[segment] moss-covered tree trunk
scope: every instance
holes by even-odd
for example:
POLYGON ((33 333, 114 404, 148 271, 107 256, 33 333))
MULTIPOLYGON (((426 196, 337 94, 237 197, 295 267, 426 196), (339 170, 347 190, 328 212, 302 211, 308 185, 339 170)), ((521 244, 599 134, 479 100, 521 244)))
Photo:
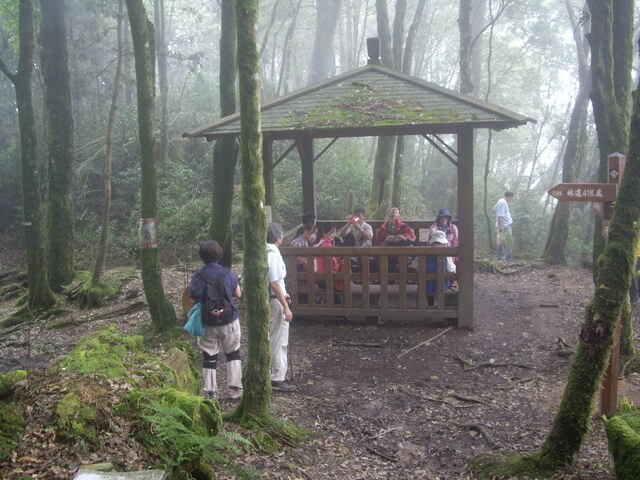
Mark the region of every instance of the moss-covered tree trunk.
POLYGON ((254 425, 256 420, 268 417, 268 407, 270 399, 270 355, 268 334, 269 316, 267 281, 266 228, 266 216, 264 208, 265 192, 261 151, 262 143, 259 103, 259 63, 256 28, 258 16, 258 0, 236 0, 241 131, 241 153, 243 224, 244 275, 246 314, 248 339, 246 360, 243 373, 244 395, 234 415, 244 424, 254 425))
MULTIPOLYGON (((633 0, 587 0, 590 12, 591 32, 588 36, 591 52, 591 66, 592 84, 591 97, 594 119, 596 126, 600 159, 598 177, 600 182, 606 183, 608 178, 607 165, 607 156, 615 152, 625 153, 628 145, 629 127, 629 96, 631 89, 631 73, 633 50, 633 32, 634 4, 633 0)), ((593 246, 594 280, 597 274, 598 257, 602 253, 605 241, 602 236, 602 218, 596 217, 593 246)))
MULTIPOLYGON (((227 136, 216 141, 213 152, 213 178, 211 238, 217 241, 223 247, 224 253, 220 263, 230 268, 232 262, 233 255, 232 230, 232 204, 234 193, 234 180, 238 156, 237 139, 233 136, 227 136)), ((220 69, 220 104, 222 117, 235 113, 237 109, 236 81, 237 75, 237 60, 236 9, 235 0, 226 0, 221 7, 220 69)))
MULTIPOLYGON (((625 154, 629 141, 629 99, 631 88, 631 73, 633 53, 634 0, 611 0, 605 1, 587 0, 591 15, 591 33, 588 37, 591 49, 592 90, 591 95, 594 119, 596 124, 600 161, 598 174, 599 182, 608 182, 607 158, 611 153, 618 152, 625 154)), ((604 247, 604 239, 602 233, 602 218, 596 215, 594 232, 593 249, 594 281, 597 277, 598 259, 604 247)), ((625 338, 632 338, 632 319, 630 306, 625 311, 622 321, 625 338)), ((633 345, 629 341, 623 341, 623 354, 632 353, 626 347, 633 345)))
POLYGON ((27 261, 27 273, 29 288, 27 300, 28 307, 33 310, 48 308, 55 304, 56 299, 49 285, 43 229, 36 145, 36 131, 31 88, 34 53, 34 16, 32 0, 21 0, 19 4, 19 55, 17 71, 14 75, 0 59, 0 68, 12 82, 15 88, 20 131, 23 220, 27 261))
MULTIPOLYGON (((567 141, 562 163, 562 183, 573 183, 582 158, 586 136, 586 129, 588 113, 588 105, 591 86, 591 81, 588 64, 588 47, 583 38, 583 31, 575 17, 573 6, 568 0, 565 2, 570 20, 573 27, 578 59, 579 86, 571 117, 567 134, 567 141)), ((543 254, 545 261, 552 265, 565 264, 566 260, 565 252, 567 243, 571 218, 571 203, 559 201, 552 218, 551 225, 543 254)))
POLYGON ((156 331, 162 331, 174 325, 177 320, 174 308, 165 295, 162 282, 162 271, 159 260, 156 223, 158 211, 157 202, 157 173, 155 139, 153 134, 154 118, 154 59, 153 26, 148 20, 142 0, 126 0, 134 52, 137 87, 138 123, 139 131, 141 178, 141 224, 149 224, 153 227, 147 230, 150 234, 144 241, 141 234, 141 267, 143 284, 152 322, 156 331))
POLYGON ((103 203, 101 227, 101 235, 92 276, 92 281, 94 284, 100 281, 101 274, 103 269, 109 242, 109 233, 111 202, 112 198, 111 193, 112 158, 113 144, 113 130, 116 114, 122 74, 123 52, 123 0, 119 0, 119 4, 117 24, 117 49, 116 70, 114 80, 114 85, 105 138, 105 161, 103 171, 103 203))
POLYGON ((67 50, 65 15, 65 0, 46 0, 40 2, 42 15, 40 38, 40 45, 47 123, 47 233, 46 238, 49 282, 54 291, 61 292, 63 287, 71 282, 74 276, 74 219, 72 186, 74 155, 73 126, 70 79, 67 50))

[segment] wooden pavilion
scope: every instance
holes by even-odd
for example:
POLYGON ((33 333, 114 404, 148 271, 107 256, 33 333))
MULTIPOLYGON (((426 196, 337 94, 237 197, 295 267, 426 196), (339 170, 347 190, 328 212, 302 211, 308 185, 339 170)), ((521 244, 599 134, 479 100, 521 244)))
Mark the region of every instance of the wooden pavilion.
MULTIPOLYGON (((300 249, 282 248, 283 256, 289 260, 290 292, 293 300, 292 309, 295 314, 455 318, 459 327, 473 328, 473 263, 474 255, 473 198, 474 130, 487 128, 499 130, 520 126, 535 120, 508 110, 387 68, 371 61, 368 65, 294 92, 262 105, 261 114, 266 205, 274 207, 273 169, 293 150, 297 149, 300 158, 303 193, 303 211, 316 211, 314 163, 338 138, 368 136, 421 135, 458 168, 458 187, 457 196, 460 243, 458 248, 402 247, 349 248, 338 250, 346 263, 352 258, 360 258, 363 271, 333 273, 330 268, 323 274, 296 271, 294 259, 305 255, 311 263, 315 257, 322 255, 329 261, 331 256, 336 256, 336 249, 313 248, 313 257, 300 249), (444 256, 458 256, 458 275, 443 274, 444 256), (446 301, 449 296, 443 287, 444 279, 457 279, 460 287, 453 301, 446 301), (290 147, 277 159, 273 159, 273 145, 276 140, 292 141, 290 147), (424 257, 438 255, 438 272, 426 272, 424 257), (400 267, 397 272, 387 270, 389 256, 400 257, 400 267), (314 139, 332 139, 319 154, 314 152, 314 139), (433 302, 425 292, 427 282, 438 283, 433 302), (383 267, 375 273, 366 268, 375 251, 376 262, 383 267), (440 136, 446 134, 456 135, 456 146, 447 146, 440 136), (337 299, 336 280, 343 284, 343 294, 337 299), (323 289, 318 287, 319 279, 327 286, 323 289), (417 268, 406 268, 412 260, 417 268)), ((228 135, 237 136, 241 133, 238 113, 184 133, 185 138, 205 137, 209 142, 228 135)))

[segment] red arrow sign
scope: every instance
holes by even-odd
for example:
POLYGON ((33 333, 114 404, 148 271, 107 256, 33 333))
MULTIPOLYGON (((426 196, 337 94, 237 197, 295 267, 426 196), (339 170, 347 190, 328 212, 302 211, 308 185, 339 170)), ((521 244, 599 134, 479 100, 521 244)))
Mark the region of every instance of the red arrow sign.
POLYGON ((615 201, 617 194, 617 189, 618 185, 613 183, 588 183, 580 184, 567 183, 563 184, 559 184, 551 188, 547 193, 561 201, 603 202, 611 202, 615 201))

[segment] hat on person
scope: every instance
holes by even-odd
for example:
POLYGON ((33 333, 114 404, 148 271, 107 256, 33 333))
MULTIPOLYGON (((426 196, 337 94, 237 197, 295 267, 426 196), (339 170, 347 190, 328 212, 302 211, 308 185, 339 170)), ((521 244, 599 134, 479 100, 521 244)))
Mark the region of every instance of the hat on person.
POLYGON ((437 215, 436 220, 440 217, 446 217, 450 222, 452 219, 452 217, 448 209, 444 208, 439 210, 437 215))
POLYGON ((444 232, 440 230, 434 230, 430 235, 428 242, 429 245, 436 244, 441 244, 448 245, 448 240, 444 232))

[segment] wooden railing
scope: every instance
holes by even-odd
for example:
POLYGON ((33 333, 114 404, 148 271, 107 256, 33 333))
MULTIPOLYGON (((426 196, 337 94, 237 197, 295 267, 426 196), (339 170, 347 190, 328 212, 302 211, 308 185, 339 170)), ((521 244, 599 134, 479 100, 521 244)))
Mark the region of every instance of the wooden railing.
POLYGON ((287 265, 287 290, 292 300, 291 307, 294 314, 320 316, 371 316, 395 318, 458 318, 457 292, 445 290, 445 281, 457 280, 457 274, 445 273, 445 256, 456 257, 459 249, 452 247, 436 247, 414 246, 410 247, 347 247, 325 248, 312 247, 304 248, 281 247, 280 250, 287 265), (323 257, 326 267, 324 273, 313 272, 316 257, 323 257), (430 256, 435 257, 437 264, 436 273, 427 273, 427 260, 430 256), (339 272, 332 272, 332 257, 340 257, 343 265, 339 272), (303 259, 308 267, 306 271, 297 271, 298 258, 303 259), (435 282, 433 293, 427 293, 427 282, 435 282))

